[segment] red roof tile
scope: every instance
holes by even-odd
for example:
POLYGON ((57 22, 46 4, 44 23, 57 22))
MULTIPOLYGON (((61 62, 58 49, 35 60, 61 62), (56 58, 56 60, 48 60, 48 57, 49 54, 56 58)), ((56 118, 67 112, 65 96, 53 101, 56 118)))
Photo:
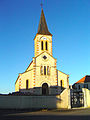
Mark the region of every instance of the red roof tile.
POLYGON ((90 75, 87 75, 85 76, 75 83, 75 84, 80 83, 90 82, 90 75))

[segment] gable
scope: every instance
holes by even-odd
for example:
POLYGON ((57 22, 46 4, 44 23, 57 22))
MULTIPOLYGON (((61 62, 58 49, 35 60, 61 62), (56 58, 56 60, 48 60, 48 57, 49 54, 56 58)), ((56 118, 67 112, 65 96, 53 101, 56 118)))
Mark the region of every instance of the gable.
POLYGON ((25 72, 29 71, 29 70, 33 69, 33 62, 32 60, 25 72))
POLYGON ((75 83, 75 84, 80 83, 85 83, 90 82, 90 76, 87 75, 85 76, 75 83))
POLYGON ((56 62, 56 59, 51 56, 50 54, 45 51, 45 52, 42 53, 36 57, 36 65, 38 66, 43 65, 47 65, 54 66, 56 62))
POLYGON ((58 75, 58 85, 62 86, 61 85, 61 80, 63 82, 63 86, 64 88, 68 88, 69 86, 69 75, 62 72, 58 70, 57 69, 58 75))
POLYGON ((42 53, 37 56, 36 57, 36 58, 40 56, 45 53, 46 54, 47 54, 52 57, 52 58, 56 60, 53 56, 46 51, 43 51, 42 53))
POLYGON ((58 71, 59 74, 68 75, 69 77, 69 75, 59 70, 58 71))
POLYGON ((69 77, 69 75, 62 72, 58 70, 57 69, 58 73, 58 79, 61 80, 67 80, 67 77, 69 77))

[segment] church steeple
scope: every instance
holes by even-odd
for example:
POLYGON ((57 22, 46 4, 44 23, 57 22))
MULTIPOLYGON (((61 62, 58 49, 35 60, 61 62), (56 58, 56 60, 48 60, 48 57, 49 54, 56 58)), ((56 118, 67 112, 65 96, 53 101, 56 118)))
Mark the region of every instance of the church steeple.
POLYGON ((43 9, 44 8, 42 8, 40 20, 38 28, 38 33, 37 34, 47 35, 51 35, 52 37, 52 35, 49 31, 47 25, 44 14, 43 9))
POLYGON ((52 34, 49 32, 45 18, 43 10, 43 9, 42 7, 41 13, 40 20, 38 28, 38 31, 34 39, 35 47, 34 45, 35 49, 35 57, 44 52, 48 52, 51 56, 52 54, 52 34))

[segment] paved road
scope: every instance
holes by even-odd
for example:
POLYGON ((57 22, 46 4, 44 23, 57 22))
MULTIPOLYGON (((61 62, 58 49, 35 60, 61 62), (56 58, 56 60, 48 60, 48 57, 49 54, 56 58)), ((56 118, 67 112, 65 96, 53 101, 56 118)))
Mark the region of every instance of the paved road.
POLYGON ((0 110, 0 120, 69 120, 67 119, 72 120, 90 120, 90 109, 77 109, 79 110, 75 109, 77 110, 62 110, 54 111, 56 110, 50 111, 38 111, 34 112, 26 111, 15 111, 7 110, 9 111, 4 110, 2 110, 4 111, 0 110))

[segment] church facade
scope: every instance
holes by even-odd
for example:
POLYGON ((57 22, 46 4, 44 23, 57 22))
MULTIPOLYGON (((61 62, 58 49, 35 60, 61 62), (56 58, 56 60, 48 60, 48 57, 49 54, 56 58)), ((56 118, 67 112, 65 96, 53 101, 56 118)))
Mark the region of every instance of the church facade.
POLYGON ((31 94, 40 95, 53 95, 60 94, 64 89, 69 88, 69 75, 62 72, 58 70, 57 69, 57 59, 53 57, 52 50, 52 35, 49 31, 47 25, 44 14, 43 10, 42 8, 41 15, 38 30, 38 31, 34 39, 34 45, 35 57, 34 55, 33 59, 24 73, 20 73, 15 83, 15 92, 19 92, 17 91, 24 92, 30 92, 31 94))

